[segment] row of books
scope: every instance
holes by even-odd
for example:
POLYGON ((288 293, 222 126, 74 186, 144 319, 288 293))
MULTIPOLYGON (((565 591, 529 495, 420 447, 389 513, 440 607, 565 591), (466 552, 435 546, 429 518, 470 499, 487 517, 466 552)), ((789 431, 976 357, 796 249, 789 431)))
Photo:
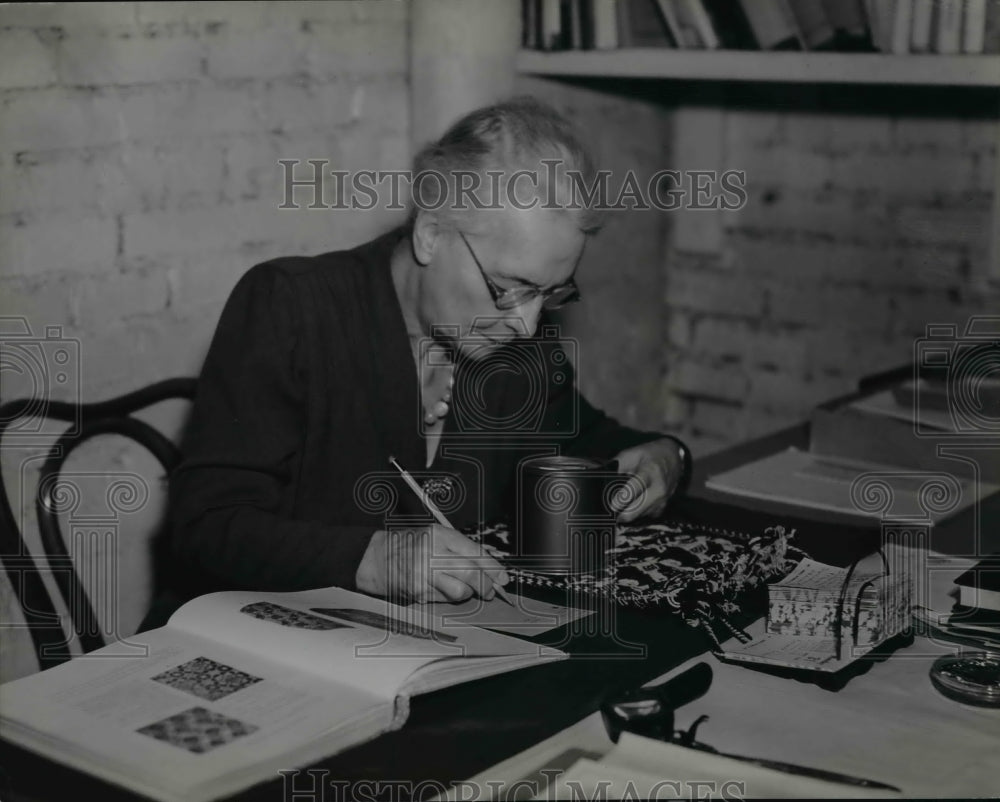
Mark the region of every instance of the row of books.
POLYGON ((813 50, 860 52, 971 54, 1000 52, 1000 0, 522 0, 523 48, 543 50, 608 49, 639 47, 666 47, 684 49, 813 50))

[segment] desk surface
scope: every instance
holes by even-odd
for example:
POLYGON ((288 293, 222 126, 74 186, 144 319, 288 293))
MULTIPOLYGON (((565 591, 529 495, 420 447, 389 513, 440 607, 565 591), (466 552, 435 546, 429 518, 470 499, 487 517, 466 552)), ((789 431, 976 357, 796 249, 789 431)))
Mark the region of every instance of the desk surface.
MULTIPOLYGON (((698 738, 721 751, 796 763, 886 782, 900 787, 906 797, 992 797, 1000 794, 1000 751, 996 747, 1000 729, 1000 709, 984 709, 953 702, 932 687, 928 672, 935 657, 957 651, 960 647, 916 637, 911 645, 874 664, 836 693, 799 681, 784 679, 740 665, 723 663, 713 657, 694 657, 656 681, 673 676, 705 658, 711 663, 715 677, 709 693, 677 711, 676 726, 685 730, 702 713, 711 717, 698 729, 698 738)), ((550 765, 553 758, 571 748, 603 754, 612 748, 596 713, 526 751, 477 775, 469 782, 485 788, 488 781, 505 787, 550 765)), ((972 561, 951 559, 931 562, 931 605, 947 610, 952 602, 947 595, 954 577, 972 561)))
MULTIPOLYGON (((1000 733, 1000 714, 964 707, 937 696, 927 680, 928 648, 936 655, 956 650, 919 641, 885 663, 877 664, 838 693, 716 662, 715 690, 676 723, 685 727, 701 711, 713 716, 698 737, 722 750, 815 765, 893 783, 919 795, 995 795, 1000 785, 988 778, 1000 775, 995 759, 972 764, 954 755, 950 769, 939 766, 939 751, 970 736, 995 739, 1000 733), (885 760, 906 764, 906 771, 882 771, 885 760)), ((641 660, 624 657, 566 661, 478 681, 414 699, 407 726, 319 764, 332 777, 348 781, 372 779, 452 781, 482 772, 501 758, 519 753, 548 738, 566 740, 566 732, 604 732, 590 715, 610 688, 640 685, 698 658, 711 644, 680 622, 652 614, 629 613, 619 617, 622 639, 644 645, 647 656, 641 660)), ((705 475, 799 442, 808 435, 804 424, 710 457, 697 467, 690 495, 681 510, 693 518, 747 531, 775 523, 791 524, 816 545, 814 556, 842 555, 851 543, 863 552, 877 541, 878 526, 833 521, 827 514, 812 520, 793 508, 745 503, 715 496, 704 488, 705 475)), ((8 745, 0 744, 0 798, 3 802, 73 798, 134 799, 132 795, 8 745)), ((283 800, 289 797, 278 779, 239 796, 246 800, 283 800)), ((433 796, 436 787, 430 785, 422 796, 433 796)))

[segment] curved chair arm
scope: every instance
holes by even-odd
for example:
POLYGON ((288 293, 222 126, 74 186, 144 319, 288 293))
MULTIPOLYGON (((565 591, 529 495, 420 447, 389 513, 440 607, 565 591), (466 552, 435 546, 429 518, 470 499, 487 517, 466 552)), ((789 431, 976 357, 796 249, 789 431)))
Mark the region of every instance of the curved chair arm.
MULTIPOLYGON (((197 381, 192 378, 176 378, 159 382, 142 389, 106 401, 87 404, 50 401, 42 408, 42 417, 69 422, 80 421, 80 428, 63 435, 50 450, 41 470, 36 501, 40 533, 48 564, 70 613, 74 628, 85 652, 103 646, 104 642, 92 607, 69 555, 59 525, 52 492, 67 456, 81 443, 97 434, 114 433, 129 437, 149 450, 169 474, 181 458, 178 449, 151 425, 130 416, 134 412, 162 401, 174 398, 193 400, 197 381)), ((70 659, 68 643, 51 600, 18 526, 0 475, 0 549, 28 624, 41 669, 70 659)), ((26 398, 0 405, 0 440, 11 422, 39 407, 38 399, 26 398)))

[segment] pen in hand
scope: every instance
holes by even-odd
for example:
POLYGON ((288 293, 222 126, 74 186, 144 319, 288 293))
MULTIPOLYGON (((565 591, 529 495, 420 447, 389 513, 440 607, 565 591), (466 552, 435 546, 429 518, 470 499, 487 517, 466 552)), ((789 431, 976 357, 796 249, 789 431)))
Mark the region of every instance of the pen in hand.
MULTIPOLYGON (((418 497, 425 508, 435 519, 441 525, 450 529, 455 529, 427 493, 399 463, 394 456, 390 456, 389 461, 397 470, 406 484, 418 497)), ((501 585, 493 581, 493 586, 496 593, 500 598, 512 607, 516 607, 511 597, 501 585)))

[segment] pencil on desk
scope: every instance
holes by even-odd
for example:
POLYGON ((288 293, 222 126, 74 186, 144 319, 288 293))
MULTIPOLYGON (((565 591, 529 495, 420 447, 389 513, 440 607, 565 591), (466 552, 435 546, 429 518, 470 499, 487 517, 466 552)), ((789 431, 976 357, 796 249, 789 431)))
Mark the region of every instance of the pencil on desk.
MULTIPOLYGON (((455 529, 428 494, 399 463, 394 456, 390 456, 389 461, 397 470, 404 481, 417 496, 427 510, 439 524, 450 529, 455 529)), ((512 606, 516 606, 510 596, 501 585, 494 582, 493 586, 496 593, 502 600, 512 606)))

